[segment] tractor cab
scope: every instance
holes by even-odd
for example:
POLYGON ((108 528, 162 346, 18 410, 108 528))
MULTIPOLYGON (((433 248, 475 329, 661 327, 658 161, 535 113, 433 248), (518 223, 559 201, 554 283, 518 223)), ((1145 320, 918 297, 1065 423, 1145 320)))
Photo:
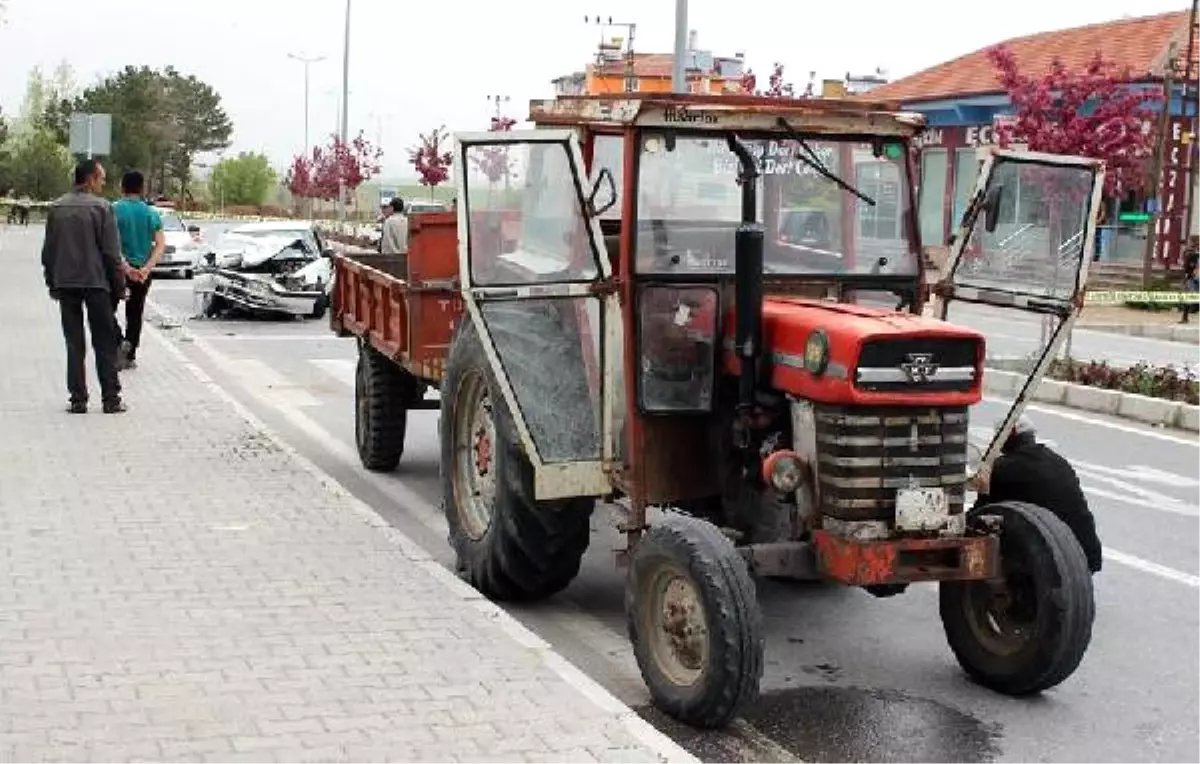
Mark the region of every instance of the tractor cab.
POLYGON ((889 597, 918 582, 940 581, 946 634, 961 665, 983 683, 1007 694, 1035 693, 1070 676, 1086 648, 1092 605, 1087 566, 1061 521, 1038 506, 996 507, 968 521, 968 411, 983 396, 984 332, 945 320, 952 304, 1039 313, 1055 321, 1003 427, 978 466, 986 469, 1074 318, 1084 282, 1104 167, 1092 160, 997 151, 986 161, 930 312, 914 200, 914 141, 924 128, 924 118, 881 103, 822 99, 623 94, 532 102, 534 130, 456 135, 460 277, 465 311, 448 354, 442 400, 443 471, 452 541, 467 579, 493 598, 544 598, 568 585, 588 544, 588 518, 599 500, 615 510, 625 543, 617 558, 628 567, 627 600, 633 649, 656 704, 679 719, 702 726, 724 724, 756 693, 762 670, 762 634, 751 575, 831 580, 889 597), (1038 190, 1052 211, 1039 225, 1014 217, 1013 200, 1038 190), (1059 608, 1025 606, 1069 578, 1076 586, 1059 608), (1027 576, 1030 560, 1049 555, 1064 568, 1027 576))

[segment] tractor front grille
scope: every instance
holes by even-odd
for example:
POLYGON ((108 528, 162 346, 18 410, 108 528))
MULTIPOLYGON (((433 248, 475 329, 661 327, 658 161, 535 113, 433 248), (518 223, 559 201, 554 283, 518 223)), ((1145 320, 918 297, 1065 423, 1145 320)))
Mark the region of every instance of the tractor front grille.
POLYGON ((875 407, 818 405, 814 407, 821 511, 827 516, 846 521, 893 521, 897 489, 910 486, 946 488, 952 515, 963 510, 968 444, 968 416, 966 407, 875 407))
POLYGON ((975 386, 980 342, 975 338, 919 337, 915 338, 887 338, 868 340, 861 348, 855 373, 855 387, 873 392, 896 391, 928 393, 971 390, 975 386))

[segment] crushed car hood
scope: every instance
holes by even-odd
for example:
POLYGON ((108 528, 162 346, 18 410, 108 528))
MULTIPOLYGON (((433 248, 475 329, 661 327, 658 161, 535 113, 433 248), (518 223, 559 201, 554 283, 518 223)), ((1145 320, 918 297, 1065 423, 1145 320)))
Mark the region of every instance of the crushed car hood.
POLYGON ((262 237, 251 237, 230 233, 224 236, 215 250, 218 265, 228 259, 240 258, 240 267, 252 267, 260 265, 294 244, 298 237, 293 235, 285 235, 262 237))

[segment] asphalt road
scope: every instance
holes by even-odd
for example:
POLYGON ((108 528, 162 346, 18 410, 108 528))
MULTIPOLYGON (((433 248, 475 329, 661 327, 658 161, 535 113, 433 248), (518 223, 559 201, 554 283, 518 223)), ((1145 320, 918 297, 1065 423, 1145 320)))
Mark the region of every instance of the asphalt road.
MULTIPOLYGON (((1088 490, 1106 549, 1105 570, 1095 579, 1098 613, 1092 646, 1077 674, 1041 698, 1018 700, 997 695, 968 683, 946 646, 937 614, 936 588, 923 585, 886 601, 840 587, 759 582, 759 595, 767 623, 767 668, 761 702, 727 732, 699 734, 678 726, 646 708, 647 696, 628 647, 622 609, 623 578, 611 560, 617 539, 603 510, 595 514, 593 540, 581 575, 564 594, 540 605, 508 609, 575 663, 707 761, 1199 761, 1200 649, 1200 512, 1197 439, 1063 409, 1038 406, 1030 412, 1043 434, 1074 462, 1088 490)), ((396 473, 370 474, 360 467, 353 447, 353 341, 333 338, 325 321, 186 320, 195 341, 181 344, 187 354, 301 451, 447 565, 452 562, 439 500, 435 411, 412 414, 405 456, 396 473)), ((191 312, 191 284, 185 281, 157 281, 150 292, 157 319, 184 320, 191 312)), ((989 399, 975 409, 973 435, 985 439, 1003 404, 989 399)), ((1132 353, 1152 352, 1134 341, 1132 353)))
MULTIPOLYGON (((1070 356, 1085 360, 1105 360, 1114 366, 1132 366, 1143 361, 1155 365, 1172 365, 1198 370, 1197 346, 1184 343, 1135 337, 1077 327, 1071 333, 1070 356)), ((1013 310, 952 302, 946 318, 955 323, 976 329, 985 335, 989 357, 1011 357, 1027 355, 1040 347, 1042 331, 1040 318, 1013 310)))

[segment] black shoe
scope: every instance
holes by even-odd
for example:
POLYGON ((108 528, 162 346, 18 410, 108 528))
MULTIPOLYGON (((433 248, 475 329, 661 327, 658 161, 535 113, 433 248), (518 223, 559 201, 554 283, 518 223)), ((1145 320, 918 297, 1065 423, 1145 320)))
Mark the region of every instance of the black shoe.
POLYGON ((88 410, 88 406, 87 402, 79 401, 70 402, 66 410, 69 414, 86 414, 88 410))
POLYGON ((127 407, 122 400, 118 399, 117 400, 105 402, 103 405, 103 413, 107 414, 120 413, 127 411, 127 407))

